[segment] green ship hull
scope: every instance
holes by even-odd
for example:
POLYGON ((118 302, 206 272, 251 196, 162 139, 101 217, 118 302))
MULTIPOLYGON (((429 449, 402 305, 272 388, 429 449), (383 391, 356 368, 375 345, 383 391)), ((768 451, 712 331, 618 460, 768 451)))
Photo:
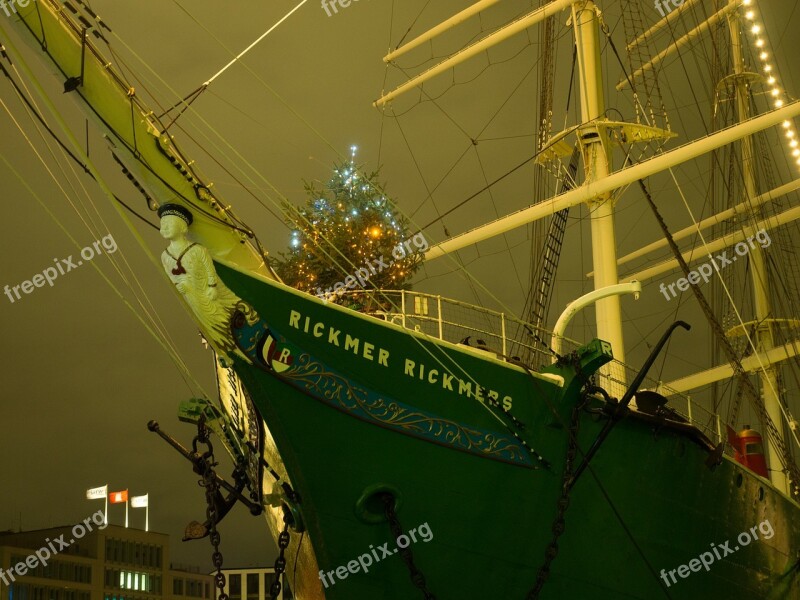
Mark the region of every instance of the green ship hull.
MULTIPOLYGON (((536 581, 553 533, 571 431, 577 431, 578 461, 608 420, 597 401, 580 413, 579 426, 574 430, 569 418, 590 375, 609 358, 602 343, 589 344, 573 364, 552 367, 551 373, 563 377, 563 386, 495 360, 472 356, 450 344, 431 341, 380 320, 322 302, 284 286, 218 264, 218 272, 227 285, 265 317, 258 326, 241 329, 237 335, 254 364, 237 359, 236 368, 271 431, 301 501, 299 507, 325 581, 316 591, 329 600, 424 597, 413 585, 403 559, 395 553, 373 562, 366 574, 355 560, 388 542, 388 550, 398 547, 373 494, 388 489, 399 499, 397 515, 405 531, 427 523, 431 536, 408 546, 429 590, 439 598, 524 598, 536 581), (512 401, 507 413, 473 395, 459 394, 419 376, 419 364, 438 362, 465 369, 490 390, 500 388, 512 401), (362 355, 365 341, 384 351, 385 364, 376 366, 362 355), (502 453, 476 443, 484 437, 465 435, 467 431, 492 432, 502 453), (339 344, 330 342, 331 331, 339 333, 339 344), (515 431, 531 450, 527 450, 511 432, 515 431), (524 426, 516 429, 507 414, 524 426)), ((572 489, 564 516, 566 528, 539 597, 543 599, 588 598, 798 598, 799 505, 775 490, 768 482, 724 456, 714 469, 706 465, 713 446, 689 425, 633 414, 618 424, 572 489), (696 570, 703 552, 708 566, 696 570), (743 531, 751 541, 739 547, 743 531)), ((305 573, 303 577, 319 579, 319 573, 305 573)))

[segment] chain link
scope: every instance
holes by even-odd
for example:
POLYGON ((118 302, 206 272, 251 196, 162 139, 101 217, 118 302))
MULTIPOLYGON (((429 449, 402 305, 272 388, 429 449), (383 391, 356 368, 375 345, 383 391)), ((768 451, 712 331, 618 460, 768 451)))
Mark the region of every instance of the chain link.
MULTIPOLYGON (((436 596, 427 588, 426 580, 424 575, 414 563, 413 555, 409 547, 403 548, 398 547, 398 551, 406 566, 409 572, 412 583, 421 590, 425 600, 436 600, 436 596)), ((383 493, 382 498, 385 505, 385 512, 389 525, 390 529, 396 540, 403 534, 403 530, 400 524, 395 511, 395 499, 393 495, 389 493, 383 493)))
POLYGON ((281 578, 286 568, 286 563, 285 552, 289 545, 290 539, 289 529, 290 525, 290 521, 288 509, 284 508, 284 529, 279 535, 278 542, 279 550, 279 554, 274 564, 274 570, 276 577, 270 588, 270 596, 271 600, 277 600, 280 595, 282 587, 281 578))
POLYGON ((193 442, 193 450, 196 455, 200 454, 197 447, 202 444, 208 449, 199 456, 196 465, 197 470, 202 477, 200 484, 205 490, 207 505, 206 515, 209 524, 208 529, 210 542, 213 548, 212 557, 212 562, 216 570, 214 577, 215 585, 219 592, 216 600, 228 600, 228 596, 225 592, 226 577, 222 571, 223 557, 219 549, 221 537, 216 528, 218 517, 216 499, 218 495, 219 485, 214 467, 218 464, 214 461, 213 447, 209 438, 209 431, 205 424, 205 419, 201 418, 197 425, 198 433, 193 442))
POLYGON ((585 399, 577 403, 572 412, 570 427, 568 433, 568 446, 565 463, 561 494, 557 503, 557 512, 551 528, 553 536, 545 552, 545 559, 537 574, 537 579, 534 586, 527 594, 526 600, 537 600, 541 591, 549 576, 551 564, 559 553, 558 540, 565 530, 565 515, 570 503, 570 492, 573 474, 575 458, 578 450, 577 439, 580 422, 580 415, 585 405, 585 399))
MULTIPOLYGON (((222 570, 223 556, 219 549, 221 537, 216 527, 219 520, 217 502, 220 487, 214 467, 217 466, 214 457, 213 447, 209 438, 210 431, 205 422, 205 417, 201 417, 197 424, 198 432, 193 441, 192 461, 195 466, 195 470, 202 478, 199 483, 205 490, 207 505, 206 513, 208 525, 208 535, 213 548, 212 557, 212 563, 217 571, 214 575, 215 585, 218 590, 217 600, 230 600, 225 591, 226 579, 222 570), (205 451, 200 451, 199 446, 206 446, 205 451)), ((278 538, 279 555, 274 564, 276 579, 270 587, 270 600, 277 600, 281 593, 282 587, 281 578, 285 571, 287 562, 285 554, 290 542, 289 529, 294 520, 288 508, 284 505, 284 527, 278 538)), ((284 489, 291 501, 298 501, 298 496, 287 483, 284 489)), ((278 479, 277 474, 264 463, 271 473, 278 479)), ((242 470, 239 476, 245 476, 242 470)))

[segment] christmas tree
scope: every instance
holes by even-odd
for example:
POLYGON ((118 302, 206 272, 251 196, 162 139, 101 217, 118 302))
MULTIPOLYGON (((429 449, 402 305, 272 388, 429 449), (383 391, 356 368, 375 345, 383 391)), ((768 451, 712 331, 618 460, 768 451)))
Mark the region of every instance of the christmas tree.
POLYGON ((378 182, 378 171, 367 174, 355 162, 355 146, 350 161, 334 165, 332 178, 322 186, 306 182, 305 187, 308 196, 305 207, 289 209, 287 222, 292 228, 290 246, 273 265, 286 284, 327 299, 340 297, 343 292, 354 289, 407 289, 409 280, 420 266, 423 251, 429 247, 420 233, 410 238, 408 220, 394 209, 395 205, 378 182))

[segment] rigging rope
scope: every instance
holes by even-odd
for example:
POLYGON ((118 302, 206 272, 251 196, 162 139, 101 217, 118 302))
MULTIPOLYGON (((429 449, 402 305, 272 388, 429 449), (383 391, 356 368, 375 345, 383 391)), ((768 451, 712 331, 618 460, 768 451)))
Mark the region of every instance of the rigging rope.
MULTIPOLYGON (((95 178, 93 174, 87 166, 69 148, 50 126, 25 92, 23 92, 18 83, 12 78, 10 74, 2 63, 0 63, 0 69, 10 82, 15 89, 19 98, 24 102, 33 116, 39 121, 41 125, 68 156, 90 177, 94 180, 95 178)), ((150 227, 158 230, 159 227, 148 220, 125 202, 114 193, 114 199, 124 207, 131 213, 150 227)))
MULTIPOLYGON (((163 338, 170 346, 178 360, 180 361, 176 346, 135 272, 128 263, 126 253, 122 251, 120 256, 128 270, 130 278, 135 282, 144 298, 144 302, 139 296, 118 264, 116 257, 109 257, 112 266, 133 294, 142 310, 148 317, 163 338), (145 306, 145 300, 149 307, 145 306)), ((62 151, 79 164, 94 179, 93 174, 83 162, 68 149, 46 122, 33 97, 29 98, 30 92, 25 84, 24 80, 5 52, 4 47, 0 44, 2 55, 6 58, 25 89, 24 92, 3 65, 0 64, 12 85, 19 98, 23 100, 29 117, 36 127, 36 122, 31 116, 35 116, 37 121, 58 141, 62 151)), ((14 117, 9 115, 29 145, 76 213, 86 226, 89 231, 93 231, 82 215, 72 202, 29 139, 22 130, 14 117)), ((37 125, 37 132, 64 176, 68 177, 46 139, 37 125)), ((71 168, 72 173, 96 214, 101 215, 93 203, 89 193, 78 178, 76 172, 71 168)), ((138 217, 142 218, 115 195, 114 198, 138 217)), ((84 204, 84 209, 97 231, 97 225, 84 204)), ((106 232, 110 229, 101 216, 100 218, 106 232)), ((191 389, 190 384, 178 369, 186 384, 191 389)), ((77 192, 68 178, 72 190, 77 192)), ((88 162, 88 143, 86 156, 88 162)), ((77 142, 73 139, 78 149, 77 142)), ((96 230, 92 233, 98 234, 96 230)))
MULTIPOLYGON (((767 431, 769 440, 780 452, 779 456, 786 471, 790 476, 795 486, 800 485, 800 470, 795 463, 788 447, 784 442, 782 434, 770 417, 759 397, 757 391, 744 370, 737 356, 699 287, 691 283, 690 287, 708 320, 712 330, 726 354, 729 362, 740 385, 748 395, 753 407, 758 413, 767 431)), ((690 270, 671 234, 665 222, 659 212, 644 182, 639 179, 639 184, 646 199, 658 222, 685 276, 688 277, 690 270)), ((755 352, 757 357, 757 349, 753 346, 755 352)))
MULTIPOLYGON (((285 204, 279 206, 274 200, 269 199, 275 204, 282 208, 288 204, 288 200, 280 193, 274 185, 265 178, 262 171, 257 169, 252 165, 223 137, 201 117, 195 112, 194 114, 199 117, 206 127, 224 142, 223 143, 241 160, 235 161, 235 165, 243 174, 244 171, 241 165, 246 165, 258 177, 267 183, 285 204)), ((515 313, 506 306, 485 286, 478 282, 479 287, 490 297, 492 298, 510 314, 515 313)), ((274 94, 285 104, 285 102, 262 78, 243 63, 243 64, 253 76, 263 84, 270 92, 274 94)), ((154 73, 163 84, 169 87, 169 84, 165 82, 162 78, 157 75, 150 65, 141 59, 127 44, 126 48, 144 64, 147 69, 154 73)), ((292 108, 292 112, 305 123, 324 141, 333 148, 333 147, 323 136, 298 114, 292 108)), ((470 280, 475 280, 475 277, 459 265, 458 269, 463 271, 470 280)), ((348 273, 347 269, 345 269, 336 261, 331 261, 344 273, 348 273)), ((213 36, 209 30, 190 15, 191 18, 201 27, 211 35, 213 36)), ((399 212, 404 212, 394 205, 399 212)), ((224 47, 219 41, 215 36, 215 39, 224 47)), ((343 258, 344 256, 340 251, 339 253, 343 258)), ((289 219, 293 218, 289 214, 289 219)), ((413 219, 409 220, 413 223, 413 219)), ((294 207, 289 207, 295 210, 294 207)), ((353 268, 355 265, 351 265, 353 268)))
POLYGON ((233 59, 219 71, 203 84, 203 87, 207 87, 217 78, 221 75, 231 66, 264 39, 308 1, 309 0, 301 0, 297 5, 255 41, 233 59))
MULTIPOLYGON (((149 316, 151 323, 147 322, 128 301, 110 280, 99 268, 96 264, 92 262, 92 265, 143 325, 148 332, 152 335, 172 359, 182 376, 195 384, 195 389, 205 392, 203 387, 192 375, 178 354, 176 348, 169 345, 173 343, 166 332, 156 332, 160 325, 156 323, 157 317, 149 316)), ((80 149, 80 145, 60 117, 58 112, 50 101, 25 63, 21 58, 19 52, 15 52, 22 67, 57 121, 77 151, 83 154, 80 149)), ((80 248, 78 243, 58 220, 46 204, 6 159, 1 157, 25 187, 75 245, 80 248)), ((27 137, 7 106, 0 100, 3 107, 14 122, 20 132, 58 186, 61 187, 33 145, 31 140, 27 137)), ((82 162, 95 174, 95 180, 111 199, 114 195, 102 179, 98 176, 97 171, 88 157, 84 153, 82 162)), ((145 244, 123 212, 116 203, 112 203, 121 217, 152 261, 152 256, 145 244)), ((110 261, 124 280, 128 281, 114 261, 110 261)), ((141 300, 137 297, 140 306, 147 315, 149 310, 143 305, 141 300)), ((132 269, 128 266, 134 279, 141 286, 132 269)), ((127 264, 127 260, 123 254, 123 259, 127 264)), ((163 273, 163 269, 158 270, 163 273)), ((131 287, 131 291, 135 293, 131 287)))
MULTIPOLYGON (((448 353, 445 353, 441 348, 437 346, 433 346, 432 349, 426 348, 428 347, 423 346, 423 349, 432 357, 434 361, 443 366, 442 359, 438 356, 434 356, 433 350, 442 354, 442 358, 447 361, 451 363, 455 368, 454 370, 457 372, 462 372, 468 379, 472 381, 477 385, 478 383, 471 374, 467 373, 463 366, 460 365, 454 356, 452 356, 448 353)), ((495 419, 506 427, 508 426, 498 415, 487 406, 482 405, 495 419)), ((263 179, 269 183, 258 170, 254 169, 248 162, 247 165, 249 167, 263 179)), ((478 282, 478 285, 491 297, 495 296, 484 286, 478 282)), ((337 261, 333 260, 333 261, 343 272, 347 272, 347 270, 342 268, 342 266, 337 261)), ((476 279, 472 276, 469 274, 462 266, 462 270, 473 280, 476 279)), ((220 137, 227 145, 227 141, 220 137)), ((162 183, 167 184, 162 179, 162 183)), ((102 182, 98 182, 101 183, 101 187, 103 186, 102 182)), ((152 70, 148 65, 148 69, 152 70)), ((241 168, 237 163, 237 167, 241 168)), ((417 341, 418 343, 422 343, 418 340, 417 341)), ((209 127, 212 131, 214 129, 209 127)), ((270 199, 276 204, 274 200, 270 199)), ((135 152, 135 149, 131 150, 135 152)), ((449 370, 448 367, 444 367, 449 370)), ((512 312, 511 310, 507 312, 512 312)), ((277 188, 275 191, 277 192, 277 188)))
MULTIPOLYGON (((179 106, 183 106, 179 113, 174 117, 164 129, 166 132, 189 107, 214 81, 277 28, 295 12, 305 4, 309 0, 302 0, 297 5, 264 33, 230 61, 221 69, 206 81, 199 87, 173 106, 167 112, 171 111, 179 106)), ((189 14, 177 0, 173 0, 178 7, 189 14)))
MULTIPOLYGON (((168 345, 163 336, 159 335, 126 298, 116 286, 99 267, 95 261, 88 263, 97 271, 100 276, 119 298, 125 306, 129 309, 167 354, 181 373, 185 381, 189 380, 195 384, 195 389, 205 392, 203 387, 194 377, 178 354, 168 345)), ((82 247, 57 218, 52 212, 42 198, 33 190, 25 179, 6 158, 4 155, 0 154, 0 159, 35 199, 78 250, 82 247)))

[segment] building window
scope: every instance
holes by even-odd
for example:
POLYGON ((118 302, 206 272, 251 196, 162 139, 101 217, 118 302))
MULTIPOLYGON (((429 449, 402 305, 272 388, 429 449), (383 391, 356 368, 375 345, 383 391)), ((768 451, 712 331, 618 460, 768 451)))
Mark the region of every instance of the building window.
POLYGON ((122 589, 161 594, 161 576, 140 572, 133 572, 116 569, 106 569, 104 581, 107 588, 122 589))
POLYGON ((261 578, 259 573, 249 573, 246 578, 247 588, 247 600, 258 600, 259 596, 260 586, 260 582, 261 578))
POLYGON ((9 598, 13 600, 90 600, 90 592, 86 591, 75 590, 38 585, 25 584, 17 582, 9 586, 9 598))
POLYGON ((265 580, 265 595, 268 594, 274 582, 278 579, 277 575, 273 572, 268 572, 264 574, 265 580))
MULTIPOLYGON (((55 579, 72 582, 83 583, 91 583, 91 567, 88 565, 60 560, 52 560, 46 565, 37 565, 34 569, 27 568, 27 576, 49 579, 55 579)), ((19 562, 25 563, 26 556, 12 554, 10 558, 12 567, 19 562)), ((18 600, 16 597, 11 600, 18 600)))
POLYGON ((208 583, 200 580, 188 579, 186 581, 186 596, 197 598, 204 598, 204 590, 208 590, 208 583))
POLYGON ((177 578, 173 580, 173 594, 179 596, 183 596, 184 593, 183 588, 183 580, 177 578))
POLYGON ((241 600, 241 574, 231 574, 229 577, 229 600, 241 600))

